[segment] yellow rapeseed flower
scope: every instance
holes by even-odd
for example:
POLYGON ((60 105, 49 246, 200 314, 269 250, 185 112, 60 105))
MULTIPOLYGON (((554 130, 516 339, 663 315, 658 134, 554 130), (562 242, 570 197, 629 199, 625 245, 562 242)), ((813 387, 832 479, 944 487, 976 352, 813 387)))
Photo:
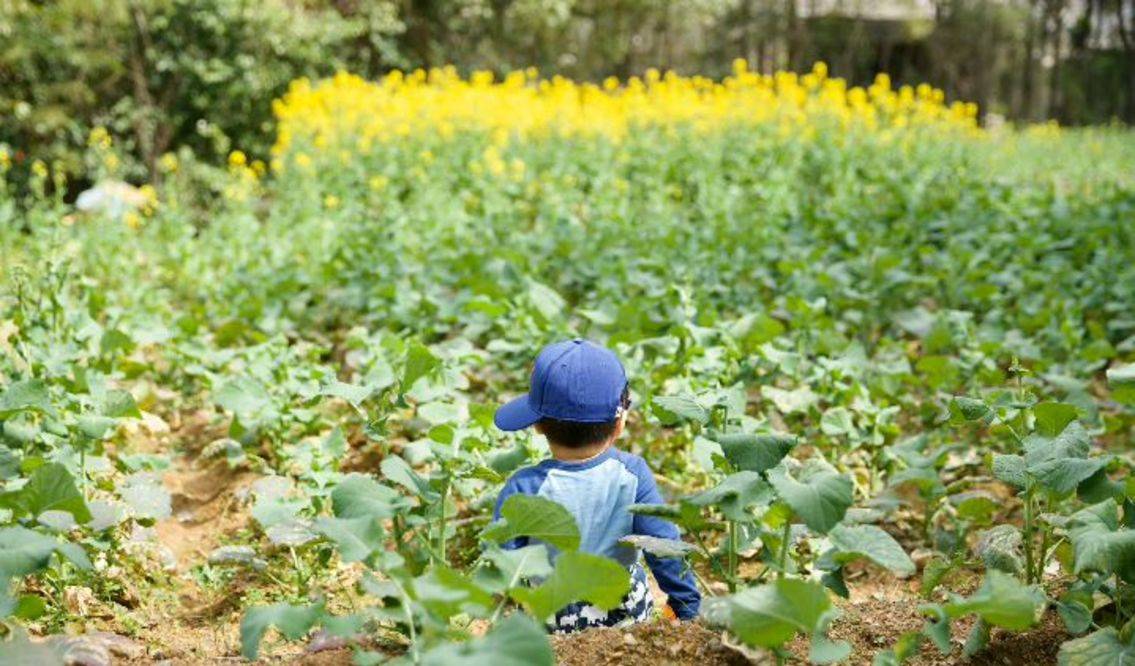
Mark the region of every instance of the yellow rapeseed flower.
POLYGON ((159 168, 166 173, 175 173, 179 167, 179 161, 177 156, 173 153, 164 153, 159 160, 159 168))
MULTIPOLYGON (((784 71, 768 76, 750 70, 745 59, 733 63, 733 74, 720 81, 652 69, 622 82, 612 77, 598 84, 578 82, 559 76, 541 79, 533 69, 514 72, 499 80, 490 72, 475 72, 465 80, 450 66, 406 73, 395 71, 374 82, 341 71, 326 81, 295 80, 272 108, 279 122, 277 140, 272 150, 274 170, 311 169, 315 163, 345 162, 345 157, 371 154, 374 147, 399 143, 413 137, 431 141, 471 132, 488 138, 492 151, 487 150, 469 166, 498 176, 513 170, 505 156, 513 142, 550 136, 600 136, 617 143, 640 128, 658 128, 665 137, 687 129, 703 135, 739 126, 766 125, 786 135, 813 136, 822 125, 849 132, 909 131, 929 127, 938 132, 976 133, 978 108, 971 104, 946 104, 943 91, 924 85, 895 88, 887 74, 881 74, 865 89, 830 76, 826 63, 818 62, 804 75, 784 71)), ((431 148, 418 147, 422 163, 432 159, 431 148)))

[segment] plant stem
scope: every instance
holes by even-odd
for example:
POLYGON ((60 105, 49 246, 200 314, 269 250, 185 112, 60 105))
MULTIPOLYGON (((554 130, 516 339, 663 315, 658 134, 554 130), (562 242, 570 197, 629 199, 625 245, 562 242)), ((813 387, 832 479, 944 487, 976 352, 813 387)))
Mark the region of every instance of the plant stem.
POLYGON ((933 520, 933 515, 935 510, 933 498, 927 498, 925 504, 925 509, 923 519, 923 530, 924 538, 928 545, 933 546, 933 541, 931 537, 931 531, 933 520))
POLYGON ((1034 535, 1033 514, 1033 488, 1031 482, 1026 488, 1024 502, 1024 546, 1026 561, 1026 583, 1032 583, 1034 580, 1034 566, 1033 539, 1034 535))
MULTIPOLYGON (((1037 563, 1037 583, 1042 580, 1046 566, 1048 546, 1048 542, 1050 537, 1050 530, 1046 527, 1040 526, 1041 538, 1041 543, 1038 555, 1039 559, 1037 563)), ((1042 513, 1048 509, 1048 498, 1043 498, 1043 508, 1042 513)))
POLYGON ((84 502, 87 500, 87 479, 86 456, 85 446, 82 446, 79 451, 80 455, 80 490, 83 496, 84 502))
POLYGON ((737 551, 738 547, 737 538, 737 523, 733 520, 728 520, 728 537, 729 575, 727 581, 731 593, 736 591, 737 573, 737 551))
POLYGON ((518 564, 514 573, 501 599, 490 618, 490 624, 495 624, 499 617, 506 603, 509 598, 508 591, 515 587, 519 581, 523 567, 529 556, 527 551, 518 564))
POLYGON ((1120 596, 1119 589, 1119 574, 1116 574, 1116 626, 1124 626, 1124 600, 1123 596, 1120 596))
POLYGON ((713 569, 723 578, 729 579, 722 567, 719 560, 708 548, 699 531, 691 531, 698 545, 713 569))
POLYGON ((782 534, 781 552, 779 557, 780 569, 778 573, 778 579, 785 578, 787 571, 787 564, 789 545, 791 538, 791 521, 786 518, 782 534))
POLYGON ((439 524, 438 545, 437 549, 442 561, 441 563, 447 565, 446 540, 446 505, 450 487, 450 480, 448 475, 443 483, 440 502, 440 515, 439 524))
POLYGON ((392 582, 397 586, 401 594, 403 606, 407 622, 410 641, 410 649, 412 662, 416 664, 420 663, 420 657, 416 639, 416 632, 411 605, 411 601, 406 591, 399 581, 395 578, 391 578, 392 582))
POLYGON ((711 589, 708 582, 699 574, 693 566, 690 566, 689 569, 696 580, 706 592, 709 596, 717 596, 717 593, 711 589))

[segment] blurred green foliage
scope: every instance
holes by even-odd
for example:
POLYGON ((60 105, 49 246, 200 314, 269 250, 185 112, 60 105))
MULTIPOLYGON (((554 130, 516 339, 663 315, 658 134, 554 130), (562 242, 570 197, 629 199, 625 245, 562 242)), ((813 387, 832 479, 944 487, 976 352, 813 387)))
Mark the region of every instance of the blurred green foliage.
POLYGON ((388 50, 381 37, 399 28, 391 13, 378 3, 348 19, 330 8, 313 8, 278 0, 250 2, 239 0, 99 0, 65 0, 43 3, 14 0, 4 3, 0 21, 0 107, 0 141, 13 147, 15 178, 30 171, 29 153, 71 174, 85 173, 82 157, 89 127, 106 126, 135 158, 121 175, 136 179, 157 178, 159 156, 177 147, 187 147, 205 159, 225 154, 236 144, 256 152, 265 150, 271 138, 271 103, 295 77, 325 74, 347 64, 343 54, 368 50, 388 50))

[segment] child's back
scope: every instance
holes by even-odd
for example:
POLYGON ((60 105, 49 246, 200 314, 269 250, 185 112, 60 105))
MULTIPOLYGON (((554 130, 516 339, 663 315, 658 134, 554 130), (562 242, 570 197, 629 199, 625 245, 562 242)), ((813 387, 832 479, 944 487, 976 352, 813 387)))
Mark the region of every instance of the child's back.
MULTIPOLYGON (((608 613, 584 604, 573 604, 557 613, 555 628, 562 631, 648 619, 652 605, 638 549, 620 544, 620 540, 633 533, 677 540, 679 533, 673 524, 658 518, 631 514, 627 509, 633 504, 657 504, 663 501, 652 474, 642 457, 618 450, 611 444, 622 432, 628 399, 622 366, 611 352, 580 339, 549 346, 538 357, 529 394, 499 409, 495 420, 501 429, 514 430, 534 425, 547 437, 554 457, 516 472, 504 485, 497 502, 493 519, 499 519, 501 506, 508 497, 518 493, 543 497, 563 505, 574 517, 581 533, 581 551, 613 558, 632 571, 632 588, 622 606, 608 613)), ((647 554, 646 560, 663 591, 669 595, 668 606, 683 620, 696 616, 701 599, 691 576, 680 560, 663 560, 647 554)), ((507 545, 515 548, 529 543, 524 537, 507 545)))

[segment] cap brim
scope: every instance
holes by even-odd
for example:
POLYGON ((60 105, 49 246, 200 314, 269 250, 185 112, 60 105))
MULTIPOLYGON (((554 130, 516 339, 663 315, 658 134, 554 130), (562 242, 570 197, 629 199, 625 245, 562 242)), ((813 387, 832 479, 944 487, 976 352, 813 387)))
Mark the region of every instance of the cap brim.
POLYGON ((496 410, 494 417, 494 424, 503 431, 515 431, 529 427, 539 421, 541 416, 529 407, 527 393, 503 405, 496 410))

